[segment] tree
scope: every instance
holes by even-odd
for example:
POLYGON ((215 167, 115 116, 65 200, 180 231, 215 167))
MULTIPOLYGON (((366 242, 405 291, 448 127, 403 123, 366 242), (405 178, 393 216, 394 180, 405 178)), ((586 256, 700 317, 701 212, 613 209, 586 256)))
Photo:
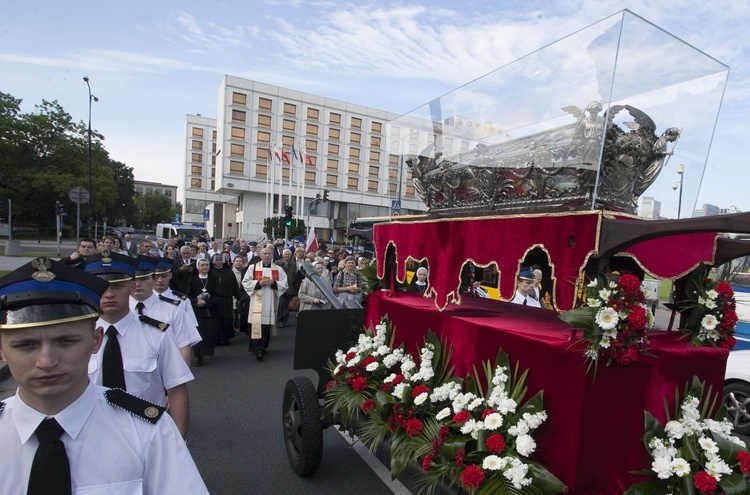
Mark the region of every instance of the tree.
POLYGON ((171 215, 173 206, 171 200, 162 194, 153 194, 135 195, 136 219, 136 223, 143 227, 147 226, 152 227, 161 222, 169 222, 171 215))

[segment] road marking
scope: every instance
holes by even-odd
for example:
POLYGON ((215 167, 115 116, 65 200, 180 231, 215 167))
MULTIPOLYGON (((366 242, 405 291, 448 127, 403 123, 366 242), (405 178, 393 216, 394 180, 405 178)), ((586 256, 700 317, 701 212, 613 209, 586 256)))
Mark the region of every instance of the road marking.
POLYGON ((338 425, 334 426, 342 436, 349 442, 351 446, 369 466, 373 471, 390 490, 395 495, 412 495, 410 491, 397 479, 392 481, 390 470, 383 465, 377 457, 372 454, 369 450, 356 436, 352 437, 347 431, 340 430, 338 425))

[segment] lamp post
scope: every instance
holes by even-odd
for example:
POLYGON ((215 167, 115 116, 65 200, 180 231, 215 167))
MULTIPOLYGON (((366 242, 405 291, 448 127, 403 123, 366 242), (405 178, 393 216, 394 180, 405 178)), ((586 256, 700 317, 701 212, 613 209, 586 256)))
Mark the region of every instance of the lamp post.
POLYGON ((677 181, 673 187, 673 189, 679 188, 678 211, 678 219, 682 218, 681 217, 682 189, 683 191, 683 181, 685 170, 684 164, 678 164, 676 171, 680 177, 678 183, 677 181))
POLYGON ((91 236, 92 226, 92 214, 93 196, 92 173, 92 128, 91 124, 92 116, 92 103, 99 101, 97 97, 92 94, 88 76, 84 76, 83 79, 87 85, 89 98, 88 119, 88 175, 89 189, 88 212, 88 236, 91 236))

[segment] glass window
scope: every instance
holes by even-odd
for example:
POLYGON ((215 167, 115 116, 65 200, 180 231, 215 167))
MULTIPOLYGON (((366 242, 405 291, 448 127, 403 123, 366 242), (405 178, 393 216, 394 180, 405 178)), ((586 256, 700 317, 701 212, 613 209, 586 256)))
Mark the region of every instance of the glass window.
POLYGON ((397 185, 393 183, 389 184, 389 194, 391 195, 395 195, 397 192, 397 185))
POLYGON ((272 111, 272 100, 265 98, 260 97, 259 100, 259 109, 263 110, 272 111))
POLYGON ((240 157, 244 157, 244 153, 245 149, 244 145, 236 144, 231 144, 231 148, 230 153, 231 156, 240 157))
POLYGON ((415 196, 415 190, 414 186, 407 185, 406 188, 406 195, 409 196, 415 196))
POLYGON ((256 177, 267 177, 267 172, 268 168, 267 165, 261 164, 257 164, 256 167, 256 177))
POLYGON ((329 139, 335 140, 339 140, 340 138, 340 129, 330 128, 329 131, 329 139))
POLYGON ((399 141, 392 141, 390 142, 389 151, 396 153, 399 153, 401 149, 401 142, 399 141))
POLYGON ((399 157, 398 155, 390 154, 389 157, 389 165, 394 166, 399 166, 399 157))
POLYGON ((256 149, 256 160, 259 161, 267 161, 268 159, 268 150, 269 149, 260 147, 256 149))
POLYGON ((270 143, 270 136, 271 136, 269 132, 262 131, 258 131, 257 134, 257 142, 260 144, 266 144, 266 145, 270 143))
POLYGON ((412 154, 417 154, 418 152, 418 145, 415 143, 410 143, 409 146, 409 153, 412 154))
POLYGON ((167 197, 172 197, 173 193, 172 195, 172 190, 165 190, 164 193, 167 197))
POLYGON ((351 143, 359 145, 361 144, 361 134, 352 132, 351 134, 350 132, 350 139, 351 143))
POLYGON ((215 180, 211 180, 211 190, 215 190, 215 180))
POLYGON ((291 146, 294 141, 294 137, 292 136, 283 135, 282 138, 282 146, 290 150, 291 146))
POLYGON ((396 169, 389 169, 389 179, 393 180, 397 180, 398 176, 398 170, 396 169))
POLYGON ((191 178, 191 188, 196 189, 200 189, 202 186, 202 180, 199 178, 191 178))
POLYGON ((351 163, 351 161, 348 165, 348 172, 351 174, 359 174, 359 164, 357 163, 351 163))
POLYGON ((239 123, 245 123, 246 121, 246 112, 244 111, 232 109, 232 122, 239 123))
POLYGON ((212 144, 212 153, 215 154, 217 149, 217 145, 214 141, 212 144))
POLYGON ((295 122, 291 120, 285 119, 283 121, 283 131, 287 132, 291 132, 294 133, 295 131, 295 122))
POLYGON ((358 189, 358 185, 359 181, 357 178, 348 178, 347 181, 347 185, 348 189, 358 189))
POLYGON ((329 186, 337 187, 337 176, 332 174, 328 174, 326 177, 326 185, 329 186))
POLYGON ((306 163, 306 167, 311 168, 316 168, 317 158, 317 157, 309 155, 309 161, 310 162, 306 163))
POLYGON ((340 125, 341 123, 341 115, 337 113, 331 113, 330 116, 329 123, 333 125, 340 125))
POLYGON ((217 132, 218 131, 214 130, 212 132, 212 139, 215 141, 217 137, 217 132))
POLYGON ((369 161, 372 162, 379 162, 380 160, 380 152, 374 151, 370 151, 369 156, 369 161))
POLYGON ((296 115, 296 105, 291 103, 284 103, 284 115, 295 117, 296 115))
POLYGON ((371 131, 374 133, 381 133, 382 131, 382 123, 378 122, 372 122, 371 127, 371 131))
POLYGON ((361 130, 362 128, 362 119, 360 118, 352 117, 351 120, 351 126, 352 128, 361 130))
POLYGON ((330 170, 337 171, 338 169, 338 160, 329 158, 327 161, 327 169, 330 170))
POLYGON ((191 161, 194 163, 202 163, 202 156, 204 156, 200 153, 192 153, 191 156, 191 161))
POLYGON ((359 160, 360 158, 360 149, 356 148, 350 148, 349 151, 349 158, 359 160))
POLYGON ((311 136, 318 136, 318 127, 317 125, 308 123, 306 126, 306 135, 311 136))
POLYGON ((204 130, 201 128, 193 127, 192 130, 192 136, 198 138, 203 138, 204 133, 203 135, 204 130))
POLYGON ((308 108, 307 111, 307 118, 310 120, 318 121, 319 119, 319 110, 314 108, 308 108))
POLYGON ((339 145, 330 143, 328 145, 328 154, 338 156, 339 154, 339 145))
POLYGON ((258 126, 260 127, 271 128, 271 117, 267 115, 258 115, 258 126))
POLYGON ((372 180, 368 180, 368 191, 371 192, 378 192, 378 181, 372 180))
POLYGON ((201 166, 193 165, 191 167, 191 175, 196 175, 201 176, 202 174, 202 168, 201 166))
POLYGON ((229 170, 231 174, 243 174, 244 164, 243 162, 234 160, 230 160, 230 170, 229 170))
POLYGON ((243 93, 233 92, 232 99, 233 104, 236 105, 242 106, 246 106, 247 102, 247 95, 243 93))
POLYGON ((185 209, 186 213, 202 213, 208 203, 204 200, 194 199, 185 199, 185 209))
POLYGON ((379 177, 379 167, 377 166, 371 166, 373 165, 369 166, 369 176, 372 177, 379 177))
POLYGON ((316 173, 313 171, 305 171, 305 182, 311 184, 315 184, 316 180, 316 173))
POLYGON ((245 140, 245 129, 240 127, 232 127, 231 130, 231 135, 232 139, 239 140, 245 140))
POLYGON ((371 147, 378 148, 382 147, 381 146, 381 137, 371 136, 371 147))
POLYGON ((216 169, 217 168, 213 167, 211 169, 211 177, 214 178, 216 177, 216 169))
POLYGON ((211 164, 214 165, 216 164, 216 155, 212 155, 211 158, 211 164))
POLYGON ((308 139, 305 142, 305 146, 307 151, 310 152, 317 152, 317 147, 318 145, 317 141, 308 139))
POLYGON ((192 149, 195 150, 203 150, 203 142, 199 140, 193 140, 192 143, 192 149))

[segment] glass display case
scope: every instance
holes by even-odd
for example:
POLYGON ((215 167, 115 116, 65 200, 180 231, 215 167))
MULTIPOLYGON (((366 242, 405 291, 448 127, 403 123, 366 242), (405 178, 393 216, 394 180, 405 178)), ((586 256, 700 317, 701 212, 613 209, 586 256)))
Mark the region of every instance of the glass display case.
POLYGON ((603 209, 636 214, 639 197, 675 194, 677 179, 686 209, 691 212, 697 197, 729 71, 727 66, 626 9, 500 68, 418 108, 389 123, 386 130, 389 154, 398 155, 430 213, 519 212, 603 209))

